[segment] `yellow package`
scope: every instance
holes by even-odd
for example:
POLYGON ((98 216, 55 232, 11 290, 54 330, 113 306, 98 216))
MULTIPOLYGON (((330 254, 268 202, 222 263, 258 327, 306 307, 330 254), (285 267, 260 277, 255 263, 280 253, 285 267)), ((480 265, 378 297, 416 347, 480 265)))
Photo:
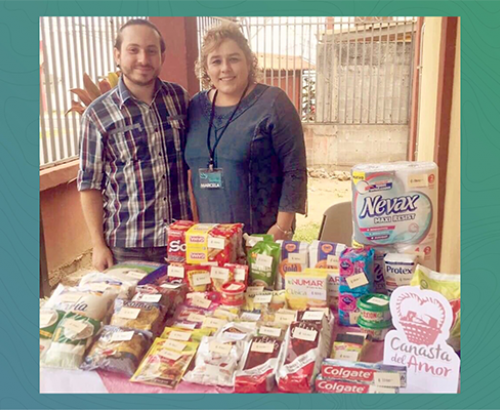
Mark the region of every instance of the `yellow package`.
POLYGON ((157 338, 142 361, 139 367, 130 381, 156 385, 171 388, 175 388, 182 379, 183 376, 190 364, 200 344, 191 342, 181 342, 168 339, 157 338))
POLYGON ((185 342, 193 342, 200 343, 203 336, 209 336, 213 332, 209 329, 193 329, 193 330, 174 328, 170 327, 166 327, 161 334, 160 338, 165 339, 171 339, 180 341, 185 342))
POLYGON ((186 246, 186 262, 189 264, 202 264, 208 262, 208 247, 209 233, 217 224, 196 224, 189 229, 185 234, 186 246))
POLYGON ((460 317, 461 294, 460 287, 460 274, 447 274, 434 271, 421 265, 417 265, 416 270, 410 284, 412 286, 418 286, 422 289, 432 290, 440 293, 449 301, 453 312, 453 319, 452 326, 450 330, 450 337, 447 342, 457 351, 460 350, 460 327, 461 322, 460 317))
POLYGON ((286 300, 290 309, 303 310, 309 307, 327 307, 327 284, 328 274, 326 270, 309 268, 302 272, 287 272, 285 278, 285 282, 286 300))

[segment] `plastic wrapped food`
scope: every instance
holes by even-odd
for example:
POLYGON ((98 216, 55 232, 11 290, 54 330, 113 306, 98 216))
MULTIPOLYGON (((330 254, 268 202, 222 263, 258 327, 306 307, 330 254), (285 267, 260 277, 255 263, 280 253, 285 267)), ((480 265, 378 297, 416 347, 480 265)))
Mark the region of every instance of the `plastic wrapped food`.
POLYGON ((282 344, 284 331, 279 328, 263 326, 258 329, 258 335, 252 337, 246 346, 242 361, 241 370, 237 371, 235 378, 235 393, 266 393, 272 391, 275 385, 275 375, 279 361, 278 360, 281 351, 283 353, 282 344))
POLYGON ((115 306, 115 311, 111 319, 110 324, 114 326, 125 327, 140 330, 150 331, 155 335, 160 333, 165 313, 160 305, 156 303, 151 303, 132 301, 117 300, 115 306))
POLYGON ((198 343, 188 342, 183 343, 179 342, 174 343, 170 340, 166 339, 156 338, 149 350, 135 373, 129 381, 162 386, 174 389, 178 385, 191 362, 196 352, 198 343))
POLYGON ((319 372, 322 360, 328 356, 331 342, 331 330, 332 320, 324 319, 320 321, 313 320, 307 321, 293 322, 290 326, 285 340, 286 348, 286 352, 280 359, 280 363, 277 375, 278 388, 282 391, 293 393, 310 393, 313 391, 314 379, 319 372))
POLYGON ((126 261, 128 262, 119 263, 104 271, 104 273, 118 279, 126 281, 135 281, 136 283, 145 277, 164 265, 158 263, 142 261, 126 261))
POLYGON ((58 324, 64 315, 64 312, 53 309, 48 309, 44 308, 46 309, 41 309, 40 314, 40 360, 42 359, 51 344, 53 335, 58 324))
POLYGON ((93 344, 86 356, 80 368, 84 370, 94 370, 99 369, 122 374, 131 377, 137 369, 140 362, 151 344, 152 338, 152 333, 128 328, 122 328, 114 326, 105 326, 99 336, 97 341, 93 344))
POLYGON ((194 383, 206 385, 234 386, 234 377, 244 350, 245 344, 249 337, 252 330, 238 324, 230 323, 222 328, 212 337, 203 337, 196 356, 194 369, 186 373, 183 380, 194 383))
POLYGON ((62 286, 60 283, 44 306, 46 309, 54 309, 66 312, 75 312, 101 322, 106 316, 117 296, 117 290, 109 288, 102 291, 92 290, 83 290, 78 288, 62 286))
POLYGON ((180 220, 173 223, 168 226, 167 231, 167 258, 170 263, 185 263, 186 259, 186 243, 185 234, 195 223, 191 221, 180 220))
POLYGON ((163 331, 160 337, 163 339, 171 339, 186 342, 191 342, 200 343, 202 338, 205 336, 208 336, 213 332, 209 329, 196 329, 192 330, 175 328, 171 327, 166 327, 163 331))
POLYGON ((441 293, 450 303, 453 314, 453 320, 449 338, 447 341, 456 351, 460 351, 461 321, 461 283, 459 274, 449 274, 436 272, 421 265, 417 265, 415 273, 411 281, 411 286, 418 286, 422 289, 432 290, 441 293))
POLYGON ((281 245, 281 254, 278 271, 279 273, 276 279, 276 289, 281 290, 285 288, 285 276, 287 272, 301 272, 308 268, 308 262, 309 256, 308 252, 309 244, 305 242, 293 241, 285 241, 280 240, 275 241, 281 245))
POLYGON ((52 342, 43 357, 41 363, 45 367, 55 367, 67 369, 77 369, 81 365, 85 351, 90 345, 94 337, 101 328, 101 322, 79 314, 77 313, 67 312, 57 326, 52 337, 52 342))
POLYGON ((133 296, 134 289, 137 283, 137 279, 130 278, 130 280, 114 278, 113 276, 100 272, 92 272, 82 277, 80 281, 78 288, 83 290, 102 291, 109 289, 113 289, 117 292, 117 297, 124 299, 129 299, 133 296))

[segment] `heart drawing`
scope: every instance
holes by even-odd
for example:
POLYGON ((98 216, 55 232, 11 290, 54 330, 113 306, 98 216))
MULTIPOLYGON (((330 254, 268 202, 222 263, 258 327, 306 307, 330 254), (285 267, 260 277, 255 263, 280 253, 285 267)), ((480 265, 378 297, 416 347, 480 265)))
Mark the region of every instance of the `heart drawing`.
POLYGON ((422 297, 415 293, 409 291, 398 294, 396 305, 396 310, 402 329, 406 335, 409 342, 421 345, 432 345, 436 340, 442 329, 445 319, 445 308, 442 302, 436 298, 430 297, 422 297))

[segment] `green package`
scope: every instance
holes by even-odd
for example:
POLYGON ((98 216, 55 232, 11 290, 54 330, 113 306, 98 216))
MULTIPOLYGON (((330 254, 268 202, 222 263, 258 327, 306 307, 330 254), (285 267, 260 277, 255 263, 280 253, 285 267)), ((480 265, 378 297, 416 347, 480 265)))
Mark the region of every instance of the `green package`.
POLYGON ((248 259, 250 283, 251 286, 264 286, 265 289, 274 289, 277 274, 277 270, 280 256, 280 245, 274 242, 263 240, 255 244, 248 253, 248 259))

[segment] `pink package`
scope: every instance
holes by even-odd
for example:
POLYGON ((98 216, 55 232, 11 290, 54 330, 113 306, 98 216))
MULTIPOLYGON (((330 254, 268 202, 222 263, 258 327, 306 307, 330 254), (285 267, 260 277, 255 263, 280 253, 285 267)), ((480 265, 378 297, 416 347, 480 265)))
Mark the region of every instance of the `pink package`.
POLYGON ((369 293, 373 291, 374 263, 374 249, 364 249, 346 248, 341 254, 339 259, 340 271, 340 279, 339 290, 340 292, 369 293), (355 284, 349 284, 348 277, 363 277, 364 280, 355 284))
POLYGON ((345 326, 357 326, 357 318, 359 315, 359 310, 357 307, 357 300, 364 295, 362 294, 340 293, 339 298, 338 312, 340 325, 345 326))

